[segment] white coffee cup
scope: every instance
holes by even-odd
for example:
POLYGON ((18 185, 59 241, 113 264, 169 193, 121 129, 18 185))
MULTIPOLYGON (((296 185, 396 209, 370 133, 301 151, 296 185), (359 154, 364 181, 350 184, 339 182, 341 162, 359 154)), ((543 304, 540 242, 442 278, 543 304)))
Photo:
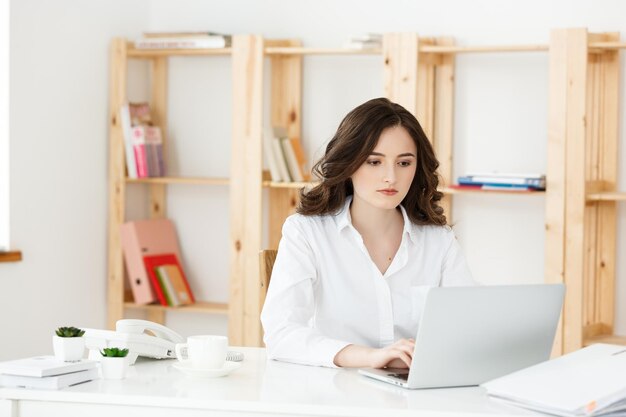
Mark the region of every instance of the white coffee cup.
POLYGON ((228 339, 226 336, 214 335, 198 335, 188 337, 187 343, 180 343, 175 345, 176 358, 183 363, 189 363, 195 368, 217 369, 222 368, 225 362, 228 348, 228 339), (186 347, 186 358, 183 351, 186 347))

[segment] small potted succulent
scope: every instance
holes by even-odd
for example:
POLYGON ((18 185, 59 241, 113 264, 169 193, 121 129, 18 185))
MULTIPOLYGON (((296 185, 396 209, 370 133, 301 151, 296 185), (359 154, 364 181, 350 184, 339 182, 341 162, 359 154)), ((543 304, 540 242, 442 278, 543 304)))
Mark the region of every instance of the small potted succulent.
POLYGON ((105 348, 100 351, 102 357, 100 361, 101 363, 102 377, 105 379, 122 379, 125 377, 128 366, 128 356, 129 350, 115 347, 105 348))
POLYGON ((81 360, 83 358, 85 346, 85 340, 83 337, 85 331, 75 327, 59 327, 53 336, 53 348, 55 356, 59 361, 73 362, 81 360))

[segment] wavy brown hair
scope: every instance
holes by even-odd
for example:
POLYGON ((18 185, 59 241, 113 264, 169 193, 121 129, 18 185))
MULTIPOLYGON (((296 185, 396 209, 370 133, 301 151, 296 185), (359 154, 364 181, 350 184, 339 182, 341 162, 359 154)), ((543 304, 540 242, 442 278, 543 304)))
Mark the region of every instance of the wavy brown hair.
POLYGON ((314 166, 312 170, 314 176, 320 180, 319 184, 307 191, 303 189, 300 193, 300 202, 296 212, 305 215, 316 215, 333 214, 343 207, 347 196, 353 195, 351 176, 363 164, 373 151, 383 131, 388 128, 399 126, 404 127, 414 141, 417 149, 416 162, 416 172, 408 192, 401 203, 413 223, 421 225, 446 225, 447 221, 439 202, 444 195, 437 190, 439 179, 437 171, 439 164, 432 147, 416 118, 402 106, 384 98, 376 98, 363 103, 348 113, 340 124, 334 136, 327 145, 325 154, 314 166))

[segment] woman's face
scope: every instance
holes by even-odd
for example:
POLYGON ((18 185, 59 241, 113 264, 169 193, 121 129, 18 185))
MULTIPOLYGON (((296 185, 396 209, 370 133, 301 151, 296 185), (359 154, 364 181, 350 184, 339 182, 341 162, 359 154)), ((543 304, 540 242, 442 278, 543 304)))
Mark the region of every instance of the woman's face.
POLYGON ((403 126, 396 126, 385 129, 382 133, 375 148, 364 163, 351 177, 354 190, 354 200, 360 200, 377 208, 390 209, 395 209, 405 197, 412 183, 416 170, 416 144, 403 126))

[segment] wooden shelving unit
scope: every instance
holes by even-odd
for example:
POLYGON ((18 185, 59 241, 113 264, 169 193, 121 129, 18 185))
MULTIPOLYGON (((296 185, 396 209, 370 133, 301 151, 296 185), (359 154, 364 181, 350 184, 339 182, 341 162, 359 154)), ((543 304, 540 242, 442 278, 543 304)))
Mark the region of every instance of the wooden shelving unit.
POLYGON ((228 315, 229 304, 199 301, 190 306, 178 307, 169 307, 158 305, 138 305, 125 300, 124 287, 124 269, 119 234, 119 225, 124 222, 126 184, 142 184, 149 188, 150 218, 162 218, 167 216, 166 197, 167 187, 173 185, 229 186, 231 182, 229 178, 194 177, 167 177, 132 179, 126 177, 123 135, 117 113, 126 99, 128 59, 139 59, 149 61, 151 68, 151 108, 154 122, 161 127, 164 135, 164 151, 167 151, 167 101, 168 61, 169 57, 218 56, 231 56, 232 48, 197 50, 141 50, 135 49, 132 42, 119 38, 113 40, 111 45, 110 106, 109 193, 109 239, 108 248, 109 254, 108 283, 108 326, 113 329, 117 320, 125 317, 125 310, 140 310, 146 313, 149 320, 164 323, 166 311, 176 311, 228 315))
POLYGON ((228 305, 201 302, 178 310, 228 315, 230 342, 236 345, 259 346, 263 338, 259 317, 264 291, 259 269, 259 251, 267 248, 262 245, 263 225, 268 224, 269 248, 277 248, 283 222, 296 208, 299 190, 313 183, 281 183, 267 180, 262 161, 263 97, 270 94, 270 125, 284 127, 290 136, 301 137, 302 64, 305 56, 326 55, 346 56, 363 55, 380 56, 385 96, 412 111, 431 140, 441 164, 439 170, 444 184, 452 184, 455 54, 476 53, 548 53, 550 57, 550 91, 547 192, 524 193, 501 190, 463 190, 444 188, 443 210, 451 214, 452 196, 460 194, 488 194, 545 196, 546 202, 546 282, 565 282, 568 289, 555 349, 556 354, 568 352, 595 341, 626 343, 626 337, 613 336, 614 307, 616 202, 626 200, 626 193, 616 192, 616 175, 619 50, 626 47, 617 34, 590 34, 584 29, 553 30, 548 45, 459 46, 449 37, 420 37, 412 33, 392 33, 383 35, 383 49, 359 51, 340 48, 304 48, 297 39, 269 40, 257 35, 234 35, 231 48, 215 50, 137 50, 124 39, 113 40, 111 58, 111 101, 109 259, 109 326, 124 315, 124 309, 144 309, 152 320, 162 321, 168 308, 160 306, 139 306, 124 301, 122 258, 118 232, 123 216, 125 185, 132 183, 146 184, 150 189, 151 217, 165 217, 165 187, 178 184, 230 186, 230 299, 228 305), (127 59, 148 59, 152 67, 152 107, 159 125, 167 132, 167 59, 173 56, 231 56, 233 80, 233 126, 231 150, 239 162, 231 164, 230 178, 157 178, 133 180, 125 178, 122 136, 116 113, 125 98, 127 59), (263 189, 269 195, 269 218, 263 218, 263 189), (269 64, 271 87, 266 92, 262 83, 269 64))

